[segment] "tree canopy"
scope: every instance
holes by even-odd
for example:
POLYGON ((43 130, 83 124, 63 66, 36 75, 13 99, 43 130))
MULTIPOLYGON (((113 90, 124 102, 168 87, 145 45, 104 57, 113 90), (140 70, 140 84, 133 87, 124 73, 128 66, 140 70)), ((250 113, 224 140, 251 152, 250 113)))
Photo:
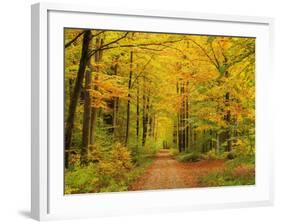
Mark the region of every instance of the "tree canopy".
MULTIPOLYGON (((172 148, 180 152, 205 154, 212 151, 218 154, 224 152, 246 153, 254 154, 255 136, 255 38, 199 35, 185 34, 168 34, 158 33, 71 29, 67 28, 65 32, 65 130, 65 166, 68 170, 74 163, 85 165, 99 163, 103 157, 122 156, 133 164, 135 156, 141 151, 164 148, 172 148)), ((129 163, 124 162, 124 166, 130 167, 129 163)))

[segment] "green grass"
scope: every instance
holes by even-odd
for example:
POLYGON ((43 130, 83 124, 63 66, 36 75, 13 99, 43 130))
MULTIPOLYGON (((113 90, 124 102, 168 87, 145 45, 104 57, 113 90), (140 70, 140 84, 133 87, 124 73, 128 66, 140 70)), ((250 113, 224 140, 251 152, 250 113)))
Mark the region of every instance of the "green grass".
POLYGON ((183 152, 179 153, 178 151, 172 150, 171 153, 173 157, 177 160, 181 162, 197 162, 203 160, 224 160, 228 158, 229 154, 224 152, 218 153, 216 153, 215 150, 210 150, 210 151, 206 153, 194 152, 183 152))
POLYGON ((250 185, 254 185, 255 183, 255 161, 254 156, 240 156, 226 162, 226 167, 224 170, 218 171, 214 171, 204 176, 200 177, 199 178, 199 182, 201 186, 231 186, 250 185))
POLYGON ((203 159, 202 155, 198 153, 194 152, 195 153, 181 153, 176 156, 175 155, 175 159, 181 162, 197 162, 203 159))
POLYGON ((219 170, 213 171, 204 176, 199 177, 198 181, 199 181, 200 186, 206 187, 224 186, 255 185, 255 154, 248 154, 244 155, 242 154, 238 154, 234 152, 224 152, 216 153, 213 149, 206 153, 202 154, 197 152, 184 152, 180 153, 176 150, 172 150, 171 153, 174 158, 179 161, 185 163, 196 162, 204 160, 224 160, 226 166, 223 170, 219 170))
POLYGON ((65 175, 65 194, 93 193, 102 192, 116 192, 127 191, 130 184, 134 182, 137 178, 143 174, 154 159, 156 152, 146 152, 148 151, 136 154, 135 156, 133 165, 130 170, 122 171, 121 175, 117 175, 120 171, 113 172, 115 167, 112 163, 93 163, 83 167, 79 166, 75 166, 70 170, 66 170, 65 175))

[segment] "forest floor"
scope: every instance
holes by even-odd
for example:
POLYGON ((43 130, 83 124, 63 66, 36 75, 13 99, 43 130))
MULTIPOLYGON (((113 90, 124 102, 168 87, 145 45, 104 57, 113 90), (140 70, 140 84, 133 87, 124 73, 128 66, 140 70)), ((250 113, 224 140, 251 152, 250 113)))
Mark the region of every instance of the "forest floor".
POLYGON ((203 160, 205 161, 183 163, 176 160, 171 156, 170 151, 165 149, 161 149, 158 153, 156 158, 151 165, 143 175, 139 177, 136 181, 129 186, 129 190, 143 190, 164 189, 181 188, 185 188, 200 187, 199 178, 206 175, 211 172, 224 169, 225 167, 224 161, 220 160, 203 160))

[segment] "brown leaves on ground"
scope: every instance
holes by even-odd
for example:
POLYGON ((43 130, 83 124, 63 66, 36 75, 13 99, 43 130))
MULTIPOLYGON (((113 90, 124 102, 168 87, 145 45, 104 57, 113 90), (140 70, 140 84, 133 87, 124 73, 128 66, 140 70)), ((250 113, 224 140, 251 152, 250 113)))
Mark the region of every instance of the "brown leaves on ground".
POLYGON ((198 177, 206 175, 210 172, 225 169, 224 161, 218 160, 208 160, 191 163, 182 163, 172 158, 168 150, 160 150, 156 158, 152 164, 145 173, 134 182, 129 188, 129 190, 144 190, 163 189, 186 188, 196 187, 200 187, 198 181, 198 177))
POLYGON ((250 176, 255 174, 255 167, 256 166, 252 165, 242 164, 244 165, 240 165, 234 169, 233 174, 233 176, 238 177, 246 177, 244 178, 250 177, 250 176))

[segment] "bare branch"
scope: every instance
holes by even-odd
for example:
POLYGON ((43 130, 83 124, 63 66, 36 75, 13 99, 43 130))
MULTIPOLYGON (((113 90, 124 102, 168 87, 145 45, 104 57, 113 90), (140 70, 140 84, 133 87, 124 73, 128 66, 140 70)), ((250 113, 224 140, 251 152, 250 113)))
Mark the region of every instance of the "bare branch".
POLYGON ((200 48, 202 52, 206 55, 212 64, 218 69, 219 69, 219 68, 215 61, 214 61, 203 47, 195 41, 189 38, 186 38, 189 40, 193 43, 198 47, 200 48))
POLYGON ((213 42, 211 42, 210 45, 214 58, 218 68, 219 66, 220 68, 220 64, 217 58, 213 48, 213 42))
POLYGON ((146 68, 152 60, 153 59, 155 55, 152 55, 151 57, 146 63, 143 67, 143 68, 140 73, 136 76, 132 83, 131 87, 133 87, 134 84, 139 77, 141 77, 141 76, 145 70, 146 68))
POLYGON ((77 40, 80 36, 84 34, 85 30, 81 32, 77 35, 77 36, 67 43, 65 44, 65 48, 69 47, 69 46, 77 40))
MULTIPOLYGON (((74 38, 66 44, 65 43, 65 48, 66 48, 70 46, 71 46, 71 44, 75 42, 83 33, 84 35, 85 30, 80 33, 74 38)), ((101 34, 105 32, 106 31, 102 31, 94 35, 92 35, 91 39, 95 37, 100 35, 101 34)))
MULTIPOLYGON (((99 50, 107 50, 117 48, 133 48, 137 47, 139 48, 149 46, 163 46, 163 44, 175 43, 184 40, 182 39, 171 41, 165 41, 161 43, 153 42, 155 43, 151 43, 135 44, 129 44, 114 46, 108 46, 110 45, 117 42, 121 39, 125 38, 126 37, 122 37, 117 40, 103 46, 102 48, 93 50, 90 55, 89 57, 90 57, 94 54, 99 50)), ((164 49, 163 47, 162 51, 164 49)), ((166 49, 166 46, 165 47, 166 49)))
POLYGON ((89 57, 93 56, 96 52, 102 50, 100 51, 107 49, 108 46, 118 42, 119 41, 125 38, 127 37, 125 36, 127 36, 129 32, 126 32, 124 35, 117 39, 113 41, 103 45, 101 48, 95 49, 90 52, 88 57, 91 58, 89 57))

